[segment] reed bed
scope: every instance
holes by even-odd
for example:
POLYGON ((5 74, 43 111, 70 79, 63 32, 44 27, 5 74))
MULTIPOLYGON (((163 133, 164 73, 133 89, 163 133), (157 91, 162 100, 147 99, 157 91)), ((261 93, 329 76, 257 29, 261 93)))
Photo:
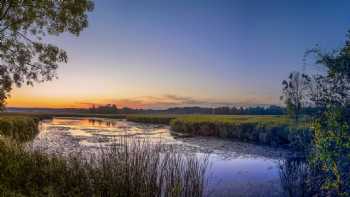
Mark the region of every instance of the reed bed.
POLYGON ((141 196, 145 197, 152 196, 195 197, 204 195, 204 189, 206 181, 205 174, 208 163, 208 158, 197 158, 196 156, 177 152, 173 147, 165 147, 159 144, 152 144, 146 141, 130 140, 123 139, 119 142, 108 148, 102 148, 95 154, 88 157, 81 154, 72 154, 66 157, 50 155, 36 151, 28 151, 24 150, 22 145, 18 144, 12 140, 2 138, 0 141, 0 196, 118 196, 141 196))
POLYGON ((39 118, 35 117, 19 116, 0 116, 0 135, 8 137, 21 142, 32 140, 39 132, 38 127, 39 122, 39 118))
POLYGON ((312 133, 310 128, 306 122, 303 122, 297 125, 285 116, 210 116, 196 116, 186 116, 178 117, 170 121, 170 124, 173 131, 192 135, 209 136, 213 136, 238 140, 241 141, 250 142, 274 146, 283 146, 303 150, 311 143, 312 137, 312 133))
POLYGON ((165 115, 130 115, 126 116, 126 119, 129 121, 143 123, 161 124, 164 124, 169 125, 171 120, 175 119, 177 117, 174 115, 167 115, 163 114, 165 115))

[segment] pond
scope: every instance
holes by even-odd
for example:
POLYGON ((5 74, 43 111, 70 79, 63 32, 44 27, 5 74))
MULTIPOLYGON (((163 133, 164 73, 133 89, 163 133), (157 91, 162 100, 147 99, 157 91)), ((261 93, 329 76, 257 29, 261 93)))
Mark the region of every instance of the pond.
POLYGON ((32 147, 46 152, 50 154, 68 154, 81 151, 90 153, 114 143, 121 138, 129 138, 135 140, 140 139, 144 139, 154 143, 173 146, 181 152, 186 153, 193 153, 201 157, 207 156, 209 160, 209 166, 206 173, 207 177, 206 196, 284 196, 280 178, 281 176, 281 163, 293 154, 285 150, 222 139, 205 137, 188 137, 172 132, 168 126, 164 125, 146 124, 130 122, 125 120, 120 120, 100 118, 68 118, 54 118, 50 120, 43 120, 40 126, 41 131, 32 143, 32 147))

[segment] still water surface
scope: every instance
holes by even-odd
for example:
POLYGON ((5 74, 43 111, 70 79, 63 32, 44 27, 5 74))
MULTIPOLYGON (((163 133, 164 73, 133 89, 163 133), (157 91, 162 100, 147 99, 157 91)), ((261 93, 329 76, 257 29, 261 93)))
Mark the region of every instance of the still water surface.
POLYGON ((207 195, 214 196, 283 196, 280 181, 280 165, 286 156, 291 153, 284 150, 278 150, 267 147, 232 141, 215 138, 197 137, 182 137, 177 134, 172 132, 169 127, 164 125, 144 124, 131 122, 124 120, 117 120, 101 118, 55 118, 51 120, 44 120, 40 125, 41 132, 34 140, 32 145, 34 149, 40 149, 51 154, 68 154, 83 150, 89 152, 95 151, 99 148, 107 146, 112 144, 122 137, 133 139, 146 139, 153 143, 160 143, 166 145, 171 145, 182 151, 196 154, 200 157, 209 154, 209 167, 207 173, 208 180, 207 191, 207 195))

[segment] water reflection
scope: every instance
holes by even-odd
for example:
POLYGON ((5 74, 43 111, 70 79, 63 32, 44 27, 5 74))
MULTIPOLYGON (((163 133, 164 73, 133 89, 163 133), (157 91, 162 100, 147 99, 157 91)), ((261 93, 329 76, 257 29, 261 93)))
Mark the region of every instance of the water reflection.
POLYGON ((301 197, 316 196, 320 196, 321 192, 322 178, 320 178, 320 172, 315 169, 310 167, 309 163, 303 158, 295 158, 293 159, 287 159, 280 163, 280 176, 281 184, 283 191, 283 196, 290 197, 301 197))
POLYGON ((114 127, 117 125, 117 121, 112 119, 94 118, 78 118, 69 117, 65 118, 55 118, 50 121, 50 124, 55 125, 68 125, 73 126, 88 127, 105 128, 109 128, 114 127))
POLYGON ((165 146, 171 146, 183 153, 204 154, 209 154, 210 167, 207 173, 208 178, 207 195, 216 196, 245 196, 296 196, 294 194, 302 194, 302 190, 297 192, 295 191, 304 184, 303 178, 296 179, 297 176, 303 175, 303 165, 289 161, 284 161, 285 156, 292 153, 285 151, 262 146, 237 142, 215 138, 199 137, 175 137, 168 126, 136 123, 126 121, 100 118, 55 118, 52 120, 47 120, 42 123, 41 128, 41 132, 33 142, 33 146, 37 148, 44 149, 49 153, 60 154, 60 153, 67 154, 82 150, 89 152, 96 151, 96 149, 116 143, 120 137, 129 137, 134 140, 145 139, 149 140, 153 143, 160 143, 165 146))

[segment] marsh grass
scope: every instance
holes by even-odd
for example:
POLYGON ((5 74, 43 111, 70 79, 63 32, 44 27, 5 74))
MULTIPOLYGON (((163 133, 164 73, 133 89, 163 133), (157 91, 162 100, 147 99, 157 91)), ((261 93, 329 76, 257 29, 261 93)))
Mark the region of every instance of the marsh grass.
POLYGON ((23 142, 31 140, 39 133, 38 126, 39 122, 39 118, 34 117, 20 116, 0 116, 0 135, 9 137, 20 142, 23 142))
POLYGON ((18 195, 31 196, 149 196, 203 196, 206 179, 205 174, 209 160, 205 158, 198 159, 195 155, 191 155, 177 152, 174 148, 161 146, 160 144, 152 144, 146 141, 122 139, 117 143, 108 148, 104 148, 91 156, 87 157, 81 154, 73 154, 66 157, 55 156, 36 151, 30 152, 24 150, 22 146, 11 140, 7 139, 0 139, 0 196, 18 195))
POLYGON ((283 146, 301 150, 307 149, 307 145, 311 144, 310 143, 313 136, 307 121, 297 124, 285 116, 238 116, 210 115, 212 116, 204 115, 199 115, 195 116, 182 116, 171 120, 170 124, 173 131, 187 134, 205 136, 218 136, 216 137, 235 139, 241 141, 251 142, 261 144, 276 146, 283 146))
POLYGON ((170 121, 176 118, 178 116, 174 115, 165 115, 167 114, 161 115, 144 115, 140 114, 142 115, 127 115, 126 118, 128 121, 144 123, 161 124, 170 124, 170 121))

